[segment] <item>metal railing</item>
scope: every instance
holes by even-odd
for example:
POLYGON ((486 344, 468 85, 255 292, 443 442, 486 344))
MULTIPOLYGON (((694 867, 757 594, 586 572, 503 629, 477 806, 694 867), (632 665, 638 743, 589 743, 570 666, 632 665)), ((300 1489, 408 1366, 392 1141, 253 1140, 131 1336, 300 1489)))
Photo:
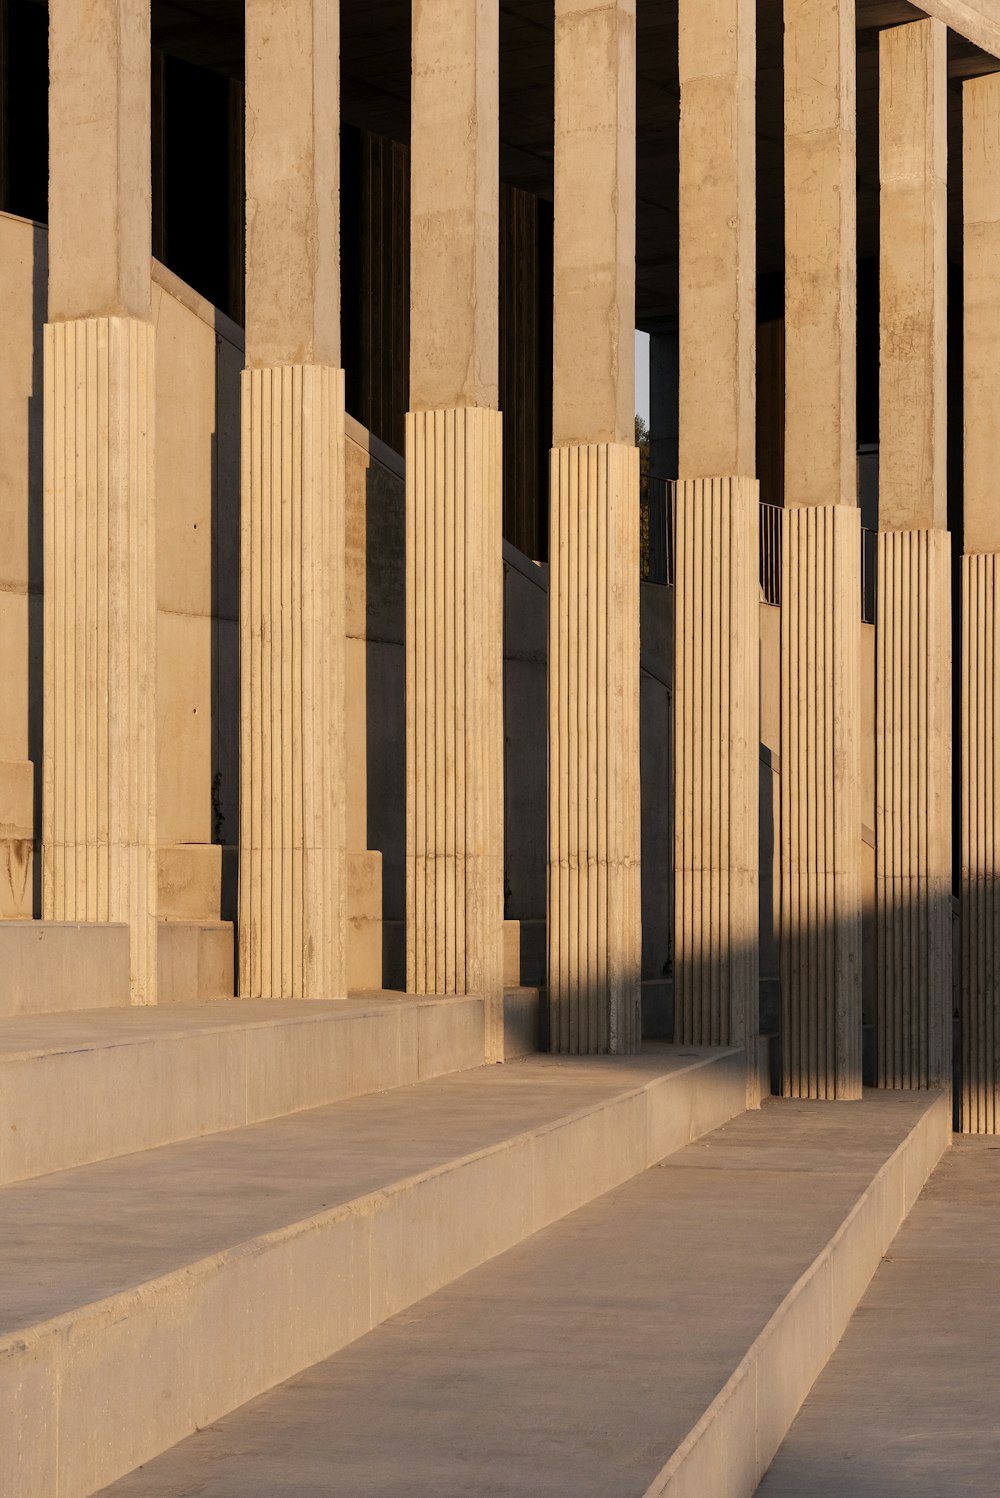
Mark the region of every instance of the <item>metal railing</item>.
MULTIPOLYGON (((647 512, 648 560, 648 580, 673 585, 675 580, 674 486, 672 481, 656 475, 644 475, 644 502, 647 512)), ((781 607, 781 592, 784 508, 762 501, 760 505, 760 535, 759 572, 761 600, 770 606, 781 607)), ((861 527, 861 617, 864 622, 875 624, 877 607, 877 531, 861 527)))

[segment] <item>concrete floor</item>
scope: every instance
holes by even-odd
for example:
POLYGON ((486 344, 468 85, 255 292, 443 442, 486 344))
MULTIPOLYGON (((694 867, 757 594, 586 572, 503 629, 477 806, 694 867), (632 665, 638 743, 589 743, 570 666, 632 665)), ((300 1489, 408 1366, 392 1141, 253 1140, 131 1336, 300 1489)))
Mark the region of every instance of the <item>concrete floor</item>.
POLYGON ((1000 1140, 959 1137, 928 1183, 757 1492, 760 1498, 993 1498, 1000 1492, 1000 1140))
POLYGON ((189 1439, 104 1491, 118 1498, 455 1498, 462 1493, 484 1498, 640 1498, 803 1272, 818 1254, 927 1102, 911 1094, 878 1093, 855 1105, 770 1102, 757 1114, 745 1115, 389 1321, 342 1352, 189 1439))

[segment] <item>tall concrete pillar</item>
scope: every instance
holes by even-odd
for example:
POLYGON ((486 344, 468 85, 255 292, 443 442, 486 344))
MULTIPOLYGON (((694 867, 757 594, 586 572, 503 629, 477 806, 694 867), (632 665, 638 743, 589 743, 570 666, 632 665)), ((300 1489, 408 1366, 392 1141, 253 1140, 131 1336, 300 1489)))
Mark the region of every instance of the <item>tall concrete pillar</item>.
POLYGON ((499 154, 499 0, 413 0, 412 19, 410 406, 406 430, 407 990, 438 994, 481 993, 486 1001, 487 1055, 495 1061, 503 1058, 503 733, 502 437, 498 398, 499 154))
POLYGON ((876 632, 876 893, 877 927, 876 1080, 883 1087, 941 1087, 950 1082, 952 983, 951 880, 951 559, 947 520, 947 380, 947 29, 941 21, 927 20, 880 33, 880 361, 878 604, 876 632))
POLYGON ((782 640, 781 661, 782 1091, 788 1096, 849 1099, 861 1096, 860 697, 860 529, 856 469, 856 184, 855 17, 853 0, 785 0, 785 527, 782 554, 782 640))
POLYGON ((674 689, 675 906, 674 985, 676 1040, 755 1048, 758 1025, 759 493, 755 473, 755 136, 756 7, 753 0, 728 0, 706 7, 702 0, 681 0, 679 15, 680 141, 679 328, 680 332, 679 479, 676 490, 674 689))
POLYGON ((555 0, 554 311, 553 451, 551 461, 548 694, 549 700, 548 978, 552 1049, 560 1052, 629 1054, 639 1047, 641 948, 639 768, 639 470, 634 438, 635 158, 635 0, 555 0))
POLYGON ((50 7, 50 208, 48 321, 44 337, 44 501, 43 916, 53 920, 126 922, 130 928, 132 1001, 154 1003, 156 995, 156 602, 153 490, 154 336, 151 320, 150 22, 148 0, 52 0, 50 7))
POLYGON ((339 8, 334 0, 248 0, 246 11, 246 363, 242 387, 241 608, 241 783, 239 881, 239 993, 245 997, 338 998, 345 993, 344 577, 345 571, 343 375, 340 366, 339 213, 339 8))
POLYGON ((997 474, 1000 469, 1000 403, 996 355, 1000 339, 1000 79, 996 74, 965 82, 963 92, 964 311, 964 507, 962 577, 961 712, 961 1074, 960 1127, 964 1133, 1000 1133, 1000 799, 997 792, 1000 760, 1000 510, 997 500, 997 474))

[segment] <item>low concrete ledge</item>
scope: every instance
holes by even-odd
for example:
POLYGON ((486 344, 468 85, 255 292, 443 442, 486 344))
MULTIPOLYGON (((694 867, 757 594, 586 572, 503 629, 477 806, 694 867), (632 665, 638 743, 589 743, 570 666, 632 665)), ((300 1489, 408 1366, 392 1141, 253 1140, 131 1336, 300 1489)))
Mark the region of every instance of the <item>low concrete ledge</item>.
POLYGON ((1 920, 0 933, 0 1017, 125 1006, 130 1004, 128 928, 123 924, 71 923, 27 920, 1 920))
POLYGON ((232 1000, 235 989, 235 939, 233 923, 203 920, 170 920, 158 922, 158 980, 157 1001, 161 1004, 194 1004, 216 1000, 232 1000))
POLYGON ((647 1490, 644 1498, 752 1498, 812 1386, 835 1349, 888 1248, 934 1168, 951 1142, 951 1103, 946 1094, 931 1095, 924 1113, 856 1202, 832 1238, 784 1298, 731 1377, 647 1490))
MULTIPOLYGON (((280 1228, 252 1235, 142 1283, 0 1337, 0 1490, 28 1498, 84 1498, 257 1395, 337 1351, 391 1316, 608 1191, 742 1111, 745 1085, 743 1060, 736 1052, 689 1052, 635 1065, 591 1067, 543 1059, 514 1068, 493 1067, 411 1091, 390 1110, 388 1098, 350 1104, 363 1140, 379 1139, 387 1159, 414 1158, 417 1136, 433 1108, 440 1164, 407 1173, 280 1228), (450 1152, 444 1140, 473 1131, 493 1142, 450 1152), (385 1115, 383 1133, 375 1133, 373 1111, 385 1115), (534 1116, 535 1123, 519 1131, 510 1124, 534 1116)), ((250 1137, 242 1164, 237 1160, 238 1136, 225 1143, 225 1183, 219 1189, 244 1199, 266 1186, 266 1157, 250 1137)), ((165 1161, 173 1188, 137 1169, 135 1190, 150 1192, 167 1220, 186 1222, 178 1164, 165 1161)), ((353 1134, 351 1119, 329 1110, 330 1150, 320 1156, 326 1200, 337 1200, 337 1160, 353 1134)), ((38 1230, 37 1187, 31 1185, 25 1211, 38 1230)), ((131 1161, 100 1168, 106 1192, 109 1169, 127 1176, 131 1161)), ((194 1201, 208 1199, 197 1179, 187 1188, 194 1201)), ((212 1143, 184 1146, 186 1160, 212 1143)), ((66 1188, 80 1193, 73 1173, 66 1188)))
POLYGON ((419 1080, 482 1065, 484 1052, 481 998, 373 998, 361 1001, 317 1002, 278 1001, 134 1008, 41 1016, 0 1022, 0 1185, 364 1095, 410 1085, 419 1080))

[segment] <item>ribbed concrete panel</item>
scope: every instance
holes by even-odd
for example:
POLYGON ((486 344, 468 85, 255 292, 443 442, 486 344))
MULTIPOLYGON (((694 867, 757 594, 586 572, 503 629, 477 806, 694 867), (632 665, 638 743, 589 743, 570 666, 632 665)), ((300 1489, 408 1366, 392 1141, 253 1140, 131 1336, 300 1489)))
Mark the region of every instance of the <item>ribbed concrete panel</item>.
POLYGON ((860 614, 860 512, 851 505, 825 505, 787 509, 785 513, 782 577, 781 707, 782 889, 781 975, 782 983, 782 1091, 785 1096, 827 1099, 856 1098, 861 1096, 860 705, 859 688, 860 614))
POLYGON ((675 488, 676 550, 674 674, 675 930, 674 961, 675 1039, 681 1043, 745 1046, 757 1030, 758 950, 758 857, 759 631, 758 608, 759 492, 757 482, 746 477, 681 481, 675 488))
POLYGON ((961 883, 962 947, 961 1002, 962 1060, 960 1127, 964 1133, 995 1134, 1000 1132, 1000 951, 1000 803, 997 798, 1000 775, 1000 556, 994 553, 965 556, 962 560, 963 621, 962 656, 962 879, 961 883))
POLYGON ((154 330, 150 323, 128 318, 96 318, 47 324, 44 339, 44 544, 43 915, 48 920, 127 923, 130 931, 130 984, 133 1003, 156 1001, 156 620, 155 523, 153 507, 154 330))
POLYGON ((344 417, 342 372, 326 366, 291 365, 247 370, 243 374, 241 553, 241 789, 239 875, 239 992, 245 998, 336 998, 345 996, 344 581, 344 417))
POLYGON ((407 963, 407 988, 413 993, 482 995, 486 1002, 488 1059, 503 1059, 503 762, 502 417, 496 410, 473 407, 412 413, 407 416, 406 483, 407 963))
POLYGON ((640 902, 638 453, 623 443, 554 448, 551 461, 548 784, 549 788, 548 967, 551 1049, 559 1052, 628 1054, 640 1046, 641 906, 640 902))
POLYGON ((876 869, 877 947, 876 1075, 879 1087, 941 1088, 950 1081, 952 982, 951 619, 950 536, 942 530, 885 531, 878 536, 878 619, 876 649, 876 869))

